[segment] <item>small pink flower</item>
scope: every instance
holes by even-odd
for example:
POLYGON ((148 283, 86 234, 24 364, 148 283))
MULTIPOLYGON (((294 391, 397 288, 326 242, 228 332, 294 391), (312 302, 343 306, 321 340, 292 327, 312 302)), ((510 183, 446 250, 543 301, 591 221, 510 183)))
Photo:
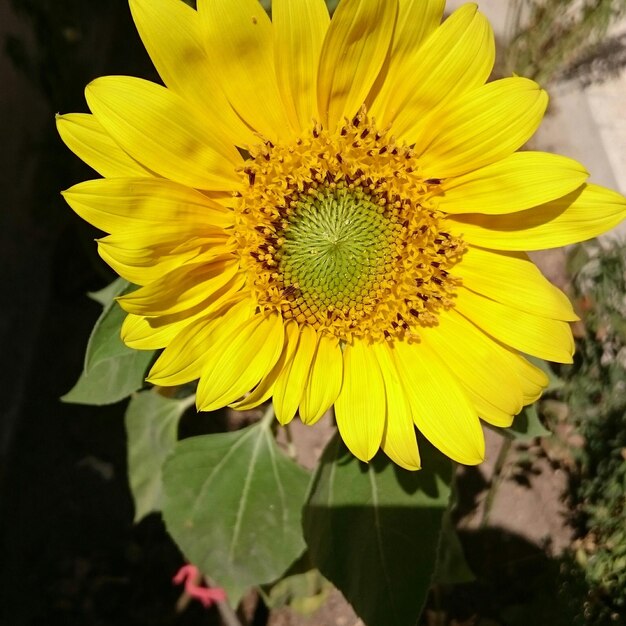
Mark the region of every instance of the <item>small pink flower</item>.
POLYGON ((221 587, 210 588, 197 584, 203 579, 197 567, 191 564, 188 564, 181 567, 173 579, 173 583, 177 585, 184 583, 185 587, 185 591, 190 597, 200 601, 205 608, 210 607, 213 603, 223 601, 227 598, 225 592, 221 587))

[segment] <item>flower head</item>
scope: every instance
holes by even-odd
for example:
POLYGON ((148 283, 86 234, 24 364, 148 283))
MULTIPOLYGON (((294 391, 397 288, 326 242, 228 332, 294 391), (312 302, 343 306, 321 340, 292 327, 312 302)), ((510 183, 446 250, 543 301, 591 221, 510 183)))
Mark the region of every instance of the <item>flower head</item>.
POLYGON ((131 9, 140 34, 165 86, 125 76, 97 78, 85 91, 92 115, 72 114, 58 117, 60 135, 73 151, 105 177, 72 187, 64 196, 77 213, 109 234, 98 242, 101 258, 139 289, 119 299, 128 315, 123 327, 124 342, 137 349, 164 349, 148 376, 155 385, 178 385, 198 379, 198 409, 251 408, 272 397, 279 421, 285 425, 296 415, 312 425, 334 404, 339 432, 356 457, 368 461, 379 448, 405 469, 421 467, 414 427, 451 458, 470 465, 481 461, 485 452, 480 420, 507 427, 521 408, 537 399, 548 380, 524 358, 525 354, 560 362, 571 362, 573 343, 568 322, 577 319, 567 298, 545 279, 523 251, 550 248, 590 238, 618 224, 626 214, 626 200, 618 194, 587 183, 585 168, 570 159, 538 152, 517 152, 537 129, 547 105, 547 94, 530 80, 514 77, 486 83, 494 64, 494 39, 490 26, 474 4, 462 6, 441 24, 444 0, 342 0, 331 21, 323 0, 273 0, 271 21, 256 0, 198 0, 197 12, 178 0, 131 0, 131 9))

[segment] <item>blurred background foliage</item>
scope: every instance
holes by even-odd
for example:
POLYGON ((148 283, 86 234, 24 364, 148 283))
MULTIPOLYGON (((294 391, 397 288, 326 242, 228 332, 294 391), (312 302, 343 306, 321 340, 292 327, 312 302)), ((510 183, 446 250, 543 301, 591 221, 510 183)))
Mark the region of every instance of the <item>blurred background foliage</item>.
MULTIPOLYGON (((169 581, 182 559, 154 515, 132 529, 132 509, 126 482, 123 406, 96 410, 58 405, 58 397, 70 387, 80 370, 86 339, 100 310, 83 296, 114 278, 99 259, 91 240, 98 234, 68 210, 58 191, 94 175, 59 141, 53 122, 54 112, 86 111, 82 89, 95 76, 123 73, 158 80, 132 24, 126 0, 10 0, 5 7, 20 26, 4 37, 4 55, 30 86, 29 96, 38 100, 11 111, 14 120, 34 109, 18 158, 2 170, 7 189, 18 187, 3 213, 0 261, 11 270, 2 291, 15 295, 0 325, 5 355, 12 360, 5 382, 8 407, 0 438, 0 496, 3 501, 0 620, 11 626, 38 624, 158 625, 163 624, 217 624, 217 617, 193 605, 182 617, 173 611, 178 594, 169 581)), ((423 624, 467 626, 520 625, 607 626, 626 623, 626 318, 625 246, 588 244, 574 248, 571 257, 572 292, 581 315, 575 365, 554 370, 563 383, 551 397, 567 407, 566 419, 582 437, 578 445, 567 447, 568 498, 575 540, 563 556, 553 559, 521 539, 492 528, 460 536, 476 581, 435 587, 423 624)), ((546 82, 576 78, 584 84, 607 78, 626 64, 626 37, 612 34, 610 23, 626 11, 624 0, 517 0, 511 18, 511 43, 505 55, 508 69, 546 82)), ((249 624, 267 624, 267 609, 260 608, 250 614, 249 624)), ((314 580, 314 593, 295 595, 295 604, 320 593, 321 583, 314 580)))
POLYGON ((583 609, 584 623, 601 625, 618 623, 626 618, 626 242, 600 243, 595 242, 576 247, 570 256, 570 271, 572 278, 572 290, 584 323, 584 332, 577 340, 577 352, 575 364, 562 372, 565 383, 561 396, 569 409, 569 419, 582 437, 582 446, 571 451, 576 461, 576 471, 571 473, 569 498, 573 524, 577 532, 573 554, 588 587, 583 609))
POLYGON ((626 34, 611 33, 610 28, 620 17, 626 14, 626 3, 622 0, 512 0, 509 23, 510 42, 506 54, 506 67, 508 73, 514 72, 533 79, 543 85, 550 82, 577 78, 584 84, 601 81, 617 74, 626 63, 626 34))

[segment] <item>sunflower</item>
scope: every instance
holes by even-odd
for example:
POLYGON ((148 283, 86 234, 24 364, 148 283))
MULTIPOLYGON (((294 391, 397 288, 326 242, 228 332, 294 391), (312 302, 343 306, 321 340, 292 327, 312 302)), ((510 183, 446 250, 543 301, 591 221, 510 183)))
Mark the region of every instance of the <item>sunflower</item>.
POLYGON ((519 150, 536 131, 549 99, 535 82, 517 76, 486 83, 493 68, 495 49, 492 29, 474 4, 466 4, 442 22, 444 0, 342 0, 331 20, 323 0, 273 0, 271 20, 256 0, 198 0, 196 11, 179 0, 130 0, 132 16, 164 86, 133 77, 111 76, 96 79, 85 90, 90 113, 58 116, 59 133, 69 148, 104 177, 74 186, 63 194, 76 213, 109 235, 97 241, 100 255, 116 272, 139 288, 118 300, 127 315, 121 333, 127 345, 140 350, 163 349, 147 377, 154 385, 173 386, 197 380, 197 408, 207 412, 227 405, 246 410, 272 398, 278 420, 285 425, 298 413, 304 423, 313 424, 334 404, 337 426, 349 450, 366 462, 380 449, 407 470, 421 467, 415 427, 434 445, 457 462, 476 465, 485 457, 481 422, 508 427, 516 413, 540 396, 547 377, 523 355, 570 363, 574 347, 569 322, 577 319, 567 298, 544 278, 525 253, 589 239, 619 223, 626 214, 626 198, 585 181, 589 175, 577 161, 546 153, 519 150))

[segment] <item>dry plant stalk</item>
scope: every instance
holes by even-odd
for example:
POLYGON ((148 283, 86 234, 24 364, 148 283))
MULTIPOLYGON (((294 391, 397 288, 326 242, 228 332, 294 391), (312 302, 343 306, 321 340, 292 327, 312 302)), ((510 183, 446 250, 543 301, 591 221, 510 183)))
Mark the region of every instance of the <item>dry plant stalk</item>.
POLYGON ((603 41, 611 25, 620 17, 626 14, 626 4, 621 0, 513 0, 509 21, 510 43, 507 52, 507 71, 533 78, 541 84, 561 79, 568 75, 568 70, 574 66, 583 58, 592 55, 595 47, 603 41))

